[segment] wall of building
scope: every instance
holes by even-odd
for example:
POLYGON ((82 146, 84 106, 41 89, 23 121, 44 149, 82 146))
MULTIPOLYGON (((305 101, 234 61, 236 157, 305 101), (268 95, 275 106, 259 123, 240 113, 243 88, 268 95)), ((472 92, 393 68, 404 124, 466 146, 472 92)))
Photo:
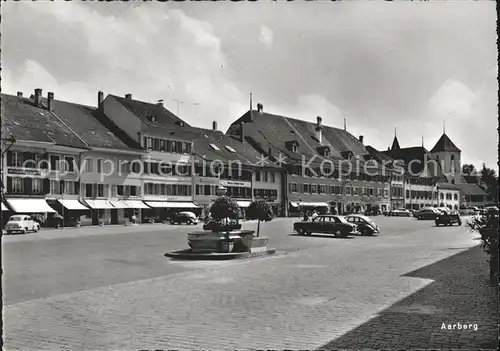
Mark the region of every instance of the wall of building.
POLYGON ((128 134, 131 138, 140 142, 138 139, 138 134, 142 128, 142 121, 136 117, 124 106, 114 98, 108 95, 103 102, 103 111, 106 116, 110 119, 121 129, 128 134))
POLYGON ((439 189, 439 207, 448 207, 452 209, 459 209, 460 205, 460 190, 439 189))

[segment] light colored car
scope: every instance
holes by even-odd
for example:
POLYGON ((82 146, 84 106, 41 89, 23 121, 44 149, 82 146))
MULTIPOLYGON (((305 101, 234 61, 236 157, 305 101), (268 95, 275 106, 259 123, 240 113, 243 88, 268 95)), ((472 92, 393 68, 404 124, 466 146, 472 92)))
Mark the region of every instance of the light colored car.
POLYGON ((389 213, 389 216, 403 216, 410 217, 414 214, 409 210, 404 208, 400 208, 400 209, 391 210, 389 213))
POLYGON ((27 215, 15 215, 10 217, 4 229, 8 234, 15 232, 20 232, 24 234, 29 231, 38 232, 40 229, 40 224, 33 220, 31 216, 27 215))
POLYGON ((380 232, 378 225, 370 218, 366 216, 362 215, 349 215, 345 217, 347 221, 348 222, 357 226, 357 232, 362 235, 373 235, 380 232))

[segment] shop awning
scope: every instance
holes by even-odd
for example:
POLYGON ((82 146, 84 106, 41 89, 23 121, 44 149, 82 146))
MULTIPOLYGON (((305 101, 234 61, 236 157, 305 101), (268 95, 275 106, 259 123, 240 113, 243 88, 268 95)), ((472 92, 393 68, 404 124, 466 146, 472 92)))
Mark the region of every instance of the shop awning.
POLYGON ((137 200, 127 200, 126 203, 128 204, 129 208, 136 209, 145 208, 143 209, 151 208, 145 204, 141 201, 137 200))
POLYGON ((246 208, 250 206, 251 202, 249 201, 237 201, 237 205, 242 208, 246 208))
POLYGON ((88 210, 88 208, 75 199, 59 199, 58 202, 62 205, 68 210, 88 210))
POLYGON ((199 208, 199 206, 191 202, 174 202, 154 201, 150 201, 146 202, 146 204, 151 207, 158 208, 199 208))
POLYGON ((109 200, 109 201, 112 205, 115 208, 122 209, 126 208, 130 208, 127 202, 123 200, 116 201, 114 200, 109 200))
POLYGON ((3 204, 5 203, 1 203, 1 211, 8 211, 8 208, 3 204))
POLYGON ((325 202, 290 202, 290 204, 294 207, 329 207, 329 204, 325 202))
POLYGON ((85 199, 85 201, 91 209, 112 209, 114 208, 112 204, 107 200, 89 200, 85 199))
POLYGON ((52 213, 57 211, 50 207, 44 199, 22 198, 24 199, 6 199, 7 202, 14 211, 18 213, 45 213, 49 212, 52 213))

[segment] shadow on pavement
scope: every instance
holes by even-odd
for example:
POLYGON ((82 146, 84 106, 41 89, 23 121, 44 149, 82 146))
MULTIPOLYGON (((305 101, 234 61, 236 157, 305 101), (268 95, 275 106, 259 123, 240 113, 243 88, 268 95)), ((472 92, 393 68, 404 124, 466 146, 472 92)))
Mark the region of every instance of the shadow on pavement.
POLYGON ((346 239, 350 240, 355 238, 357 236, 339 237, 335 237, 334 235, 324 234, 318 234, 304 235, 300 235, 296 233, 292 233, 288 235, 290 236, 301 237, 309 237, 324 238, 339 239, 346 240, 346 239))
POLYGON ((477 246, 402 276, 407 277, 415 277, 435 280, 432 283, 393 305, 362 325, 322 346, 320 350, 343 349, 389 348, 400 349, 433 348, 444 349, 451 348, 498 349, 498 291, 489 285, 489 266, 486 254, 477 246), (456 324, 455 330, 442 329, 443 322, 447 328, 449 324, 456 324), (463 324, 472 324, 472 330, 463 328, 463 324), (462 328, 458 330, 458 322, 462 328), (477 330, 473 331, 476 324, 477 330))

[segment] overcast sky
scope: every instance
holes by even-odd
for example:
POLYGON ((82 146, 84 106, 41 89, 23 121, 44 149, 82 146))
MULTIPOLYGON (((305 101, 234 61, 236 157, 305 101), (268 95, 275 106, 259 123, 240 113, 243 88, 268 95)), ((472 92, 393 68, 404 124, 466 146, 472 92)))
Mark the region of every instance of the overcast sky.
POLYGON ((384 151, 391 144, 396 126, 401 147, 420 146, 424 135, 424 146, 430 150, 442 133, 445 119, 447 134, 462 151, 462 161, 480 166, 482 162, 496 169, 497 155, 497 85, 496 10, 494 1, 406 2, 397 3, 361 2, 259 3, 188 3, 6 2, 2 4, 2 89, 6 94, 21 91, 28 96, 36 88, 55 92, 55 98, 96 106, 98 90, 117 95, 132 93, 134 98, 152 102, 163 99, 166 107, 193 125, 209 128, 214 119, 223 131, 249 108, 249 92, 253 93, 254 109, 257 102, 262 102, 265 111, 313 121, 322 115, 324 124, 341 127, 346 117, 348 130, 356 136, 364 135, 364 142, 384 151), (184 102, 177 105, 175 98, 184 102))

